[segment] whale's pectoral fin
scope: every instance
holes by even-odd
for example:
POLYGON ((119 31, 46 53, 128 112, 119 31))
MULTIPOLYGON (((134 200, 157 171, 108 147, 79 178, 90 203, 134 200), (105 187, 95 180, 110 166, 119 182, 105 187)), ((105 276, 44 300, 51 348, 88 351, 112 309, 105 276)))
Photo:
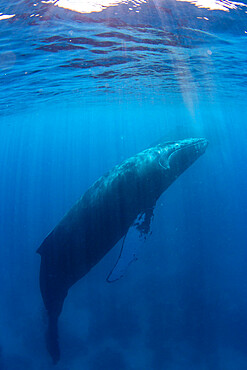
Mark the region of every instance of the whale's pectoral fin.
POLYGON ((130 264, 138 259, 138 254, 147 238, 148 234, 150 234, 150 226, 153 215, 153 208, 152 208, 139 215, 133 224, 129 229, 123 240, 121 249, 120 254, 116 263, 114 267, 110 273, 107 278, 107 282, 114 282, 122 277, 125 273, 127 269, 130 264))

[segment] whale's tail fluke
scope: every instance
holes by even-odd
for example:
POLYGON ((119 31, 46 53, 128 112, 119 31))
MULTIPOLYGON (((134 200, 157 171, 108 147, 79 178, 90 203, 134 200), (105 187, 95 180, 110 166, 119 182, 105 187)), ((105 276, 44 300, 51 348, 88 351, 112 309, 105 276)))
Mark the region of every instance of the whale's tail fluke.
POLYGON ((47 349, 52 358, 54 365, 59 361, 60 357, 60 351, 58 337, 58 317, 56 316, 49 316, 48 327, 46 334, 46 343, 47 349))

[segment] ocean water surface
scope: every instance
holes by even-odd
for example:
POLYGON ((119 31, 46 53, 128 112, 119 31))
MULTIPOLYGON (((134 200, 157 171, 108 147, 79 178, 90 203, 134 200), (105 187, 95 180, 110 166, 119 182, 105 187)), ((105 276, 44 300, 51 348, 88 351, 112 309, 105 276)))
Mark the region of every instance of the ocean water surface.
POLYGON ((21 1, 0 3, 0 174, 0 369, 9 370, 240 370, 247 369, 247 230, 247 132, 246 128, 247 104, 247 3, 215 0, 153 0, 93 0, 21 1), (82 279, 69 290, 59 322, 60 361, 54 366, 46 348, 45 337, 47 318, 39 287, 40 256, 36 252, 37 248, 70 208, 95 181, 115 165, 157 142, 183 139, 192 137, 205 137, 210 142, 207 150, 159 199, 155 208, 151 234, 142 249, 138 261, 130 265, 124 277, 110 285, 105 280, 117 261, 121 246, 120 242, 82 279))

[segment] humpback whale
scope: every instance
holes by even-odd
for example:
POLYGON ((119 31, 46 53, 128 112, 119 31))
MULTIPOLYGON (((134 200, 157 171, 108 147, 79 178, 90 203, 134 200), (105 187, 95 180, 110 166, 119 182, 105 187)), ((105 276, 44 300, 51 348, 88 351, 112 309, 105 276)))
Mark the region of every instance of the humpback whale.
POLYGON ((190 138, 190 139, 161 143, 149 148, 117 165, 93 184, 69 211, 45 239, 37 251, 41 255, 40 278, 40 289, 48 317, 48 328, 46 334, 47 348, 54 362, 57 363, 60 357, 60 352, 58 340, 58 319, 61 313, 64 301, 68 293, 69 288, 90 271, 122 237, 123 242, 120 256, 116 265, 108 277, 108 281, 113 281, 121 277, 125 268, 135 257, 135 253, 128 245, 128 234, 135 229, 142 235, 148 234, 150 230, 150 224, 153 214, 153 210, 158 199, 161 195, 174 181, 180 175, 204 153, 209 142, 203 138, 190 138))

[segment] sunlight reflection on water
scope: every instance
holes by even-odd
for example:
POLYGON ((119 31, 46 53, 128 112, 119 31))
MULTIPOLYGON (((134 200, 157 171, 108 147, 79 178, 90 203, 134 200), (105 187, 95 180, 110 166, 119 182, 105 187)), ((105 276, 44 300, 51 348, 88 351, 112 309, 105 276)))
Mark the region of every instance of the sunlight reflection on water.
MULTIPOLYGON (((56 1, 41 1, 44 3, 54 3, 54 5, 63 8, 67 9, 81 13, 84 13, 99 12, 106 8, 111 6, 115 6, 121 4, 127 4, 130 2, 127 0, 88 0, 84 1, 76 0, 60 0, 56 1)), ((132 1, 131 6, 137 7, 139 4, 148 2, 145 0, 135 0, 133 6, 133 2, 132 1)))
MULTIPOLYGON (((100 12, 106 8, 112 6, 123 4, 129 4, 131 7, 128 9, 135 10, 140 4, 149 2, 146 0, 137 0, 133 1, 125 0, 87 0, 83 1, 77 0, 44 0, 43 3, 50 3, 62 8, 67 9, 81 13, 85 13, 100 12)), ((229 11, 229 9, 236 9, 240 7, 246 6, 245 4, 228 0, 176 0, 178 1, 189 2, 200 8, 205 8, 211 10, 216 10, 229 11)), ((163 1, 158 0, 154 0, 154 4, 158 9, 162 2, 163 1)))

